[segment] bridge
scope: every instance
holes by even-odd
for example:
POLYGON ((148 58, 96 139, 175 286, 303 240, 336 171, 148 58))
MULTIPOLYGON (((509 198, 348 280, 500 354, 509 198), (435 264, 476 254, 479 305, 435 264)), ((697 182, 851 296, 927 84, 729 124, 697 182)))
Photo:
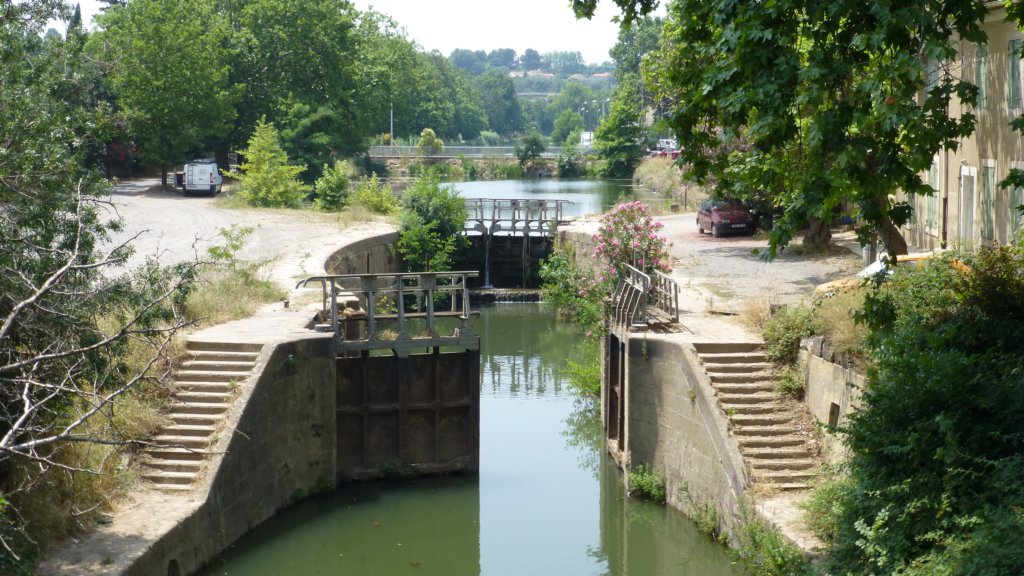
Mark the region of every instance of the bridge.
POLYGON ((555 234, 557 226, 566 224, 570 221, 564 216, 564 206, 573 202, 565 200, 527 199, 478 199, 465 199, 465 204, 467 211, 466 232, 475 232, 484 235, 543 236, 550 237, 555 234))
MULTIPOLYGON (((515 147, 511 146, 446 146, 444 150, 434 153, 426 153, 417 146, 369 146, 368 155, 374 158, 436 158, 440 159, 469 158, 515 158, 515 147)), ((547 147, 541 156, 547 158, 556 158, 562 151, 562 147, 547 147)))

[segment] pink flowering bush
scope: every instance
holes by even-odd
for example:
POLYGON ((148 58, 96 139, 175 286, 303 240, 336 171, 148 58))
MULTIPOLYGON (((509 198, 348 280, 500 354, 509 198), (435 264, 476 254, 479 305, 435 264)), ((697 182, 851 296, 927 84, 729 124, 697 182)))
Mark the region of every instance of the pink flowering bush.
POLYGON ((594 238, 597 244, 593 255, 602 262, 601 273, 597 276, 600 282, 613 285, 628 264, 648 274, 656 270, 666 273, 670 271, 667 239, 657 234, 663 227, 662 223, 653 219, 646 204, 639 201, 620 204, 601 218, 601 226, 594 238))

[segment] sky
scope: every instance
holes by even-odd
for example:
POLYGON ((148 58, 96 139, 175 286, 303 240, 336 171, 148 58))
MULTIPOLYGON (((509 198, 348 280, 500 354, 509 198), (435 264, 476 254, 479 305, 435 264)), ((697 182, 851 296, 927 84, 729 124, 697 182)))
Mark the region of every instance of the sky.
MULTIPOLYGON (((617 40, 618 25, 610 21, 617 13, 614 2, 607 0, 599 2, 597 12, 592 20, 576 20, 567 0, 353 0, 357 9, 364 10, 372 6, 375 10, 389 15, 407 30, 409 37, 427 51, 436 50, 447 56, 456 48, 491 51, 500 48, 512 48, 520 55, 529 47, 541 53, 555 51, 579 51, 587 63, 596 64, 611 60, 607 53, 617 40)), ((91 23, 91 17, 98 12, 100 4, 97 0, 80 0, 84 22, 91 23)))

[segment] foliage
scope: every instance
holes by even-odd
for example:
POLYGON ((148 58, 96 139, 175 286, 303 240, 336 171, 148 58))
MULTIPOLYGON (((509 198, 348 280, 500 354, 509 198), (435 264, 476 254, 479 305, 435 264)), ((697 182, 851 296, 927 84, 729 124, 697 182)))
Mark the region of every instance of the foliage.
MULTIPOLYGON (((638 165, 633 175, 634 182, 647 188, 662 196, 670 197, 682 204, 684 199, 682 191, 686 185, 679 167, 671 159, 662 157, 646 158, 638 165)), ((699 193, 691 193, 687 199, 695 206, 699 193)))
POLYGON ((642 464, 631 468, 628 474, 629 486, 629 495, 661 504, 665 503, 666 499, 666 492, 664 478, 651 467, 642 464))
POLYGON ((101 148, 108 134, 110 109, 95 97, 95 72, 83 56, 81 30, 72 25, 67 38, 42 34, 52 18, 66 21, 68 13, 62 3, 28 0, 4 5, 0 28, 0 233, 0 404, 0 569, 5 572, 25 570, 38 546, 74 531, 106 509, 106 495, 121 484, 120 453, 139 428, 125 427, 118 413, 133 411, 131 397, 160 376, 167 367, 163 356, 174 333, 188 323, 181 315, 181 299, 193 281, 194 265, 162 267, 151 261, 132 271, 126 264, 131 254, 130 239, 117 239, 122 224, 111 217, 108 184, 86 165, 93 150, 101 148))
POLYGON ((771 525, 761 517, 749 502, 742 502, 740 506, 740 517, 729 539, 730 552, 744 563, 750 574, 758 576, 797 576, 814 574, 813 569, 803 557, 801 550, 787 543, 778 529, 771 525))
POLYGON ((815 332, 824 336, 831 346, 839 361, 857 366, 866 366, 867 356, 865 341, 868 335, 868 328, 866 323, 856 321, 856 312, 862 308, 867 289, 857 287, 839 291, 833 297, 824 299, 817 303, 814 315, 815 332))
POLYGON ((781 398, 799 400, 803 399, 805 391, 805 383, 804 372, 795 365, 789 364, 782 367, 775 375, 776 380, 773 391, 776 396, 781 398))
POLYGON ((374 172, 369 178, 361 179, 350 194, 350 204, 354 206, 361 206, 375 213, 389 215, 395 212, 398 208, 398 201, 393 194, 390 185, 385 182, 380 181, 374 172))
POLYGON ((462 234, 467 216, 465 203, 453 186, 443 186, 432 176, 421 176, 402 195, 398 247, 407 269, 413 271, 443 271, 449 269, 451 256, 464 239, 462 234))
POLYGON ((240 195, 250 205, 265 207, 279 206, 288 207, 297 207, 305 198, 310 188, 298 180, 298 175, 305 169, 301 166, 290 165, 287 154, 280 145, 278 134, 273 125, 261 119, 257 124, 246 149, 240 152, 245 159, 240 165, 240 173, 235 175, 241 185, 240 195))
POLYGON ((825 467, 819 477, 819 480, 810 497, 802 506, 804 510, 804 520, 810 530, 824 542, 828 544, 835 542, 839 532, 838 519, 841 515, 841 504, 844 494, 848 489, 849 478, 843 470, 829 469, 825 467))
POLYGON ((445 146, 443 140, 438 137, 432 129, 428 128, 424 128, 421 132, 416 147, 423 155, 437 155, 444 151, 445 146))
POLYGON ((522 111, 511 80, 506 73, 496 70, 492 70, 476 78, 476 85, 483 102, 483 108, 486 114, 488 128, 503 135, 509 135, 523 127, 522 111))
POLYGON ((643 156, 644 148, 643 144, 642 121, 640 114, 640 101, 635 79, 624 83, 620 83, 612 99, 610 110, 596 130, 594 137, 594 148, 605 162, 602 175, 609 178, 630 178, 643 156))
POLYGON ((975 131, 975 114, 950 112, 954 96, 967 108, 975 106, 977 93, 972 76, 939 62, 953 62, 962 42, 985 42, 981 26, 987 10, 982 2, 923 0, 878 5, 854 0, 833 1, 827 8, 798 0, 769 3, 737 3, 726 0, 678 0, 670 5, 658 56, 648 59, 645 72, 650 90, 666 101, 676 102, 666 120, 679 139, 682 160, 699 183, 714 181, 718 194, 743 197, 767 191, 776 206, 785 207, 784 217, 771 230, 769 257, 805 223, 826 221, 843 201, 856 205, 863 223, 858 232, 863 243, 877 232, 891 251, 904 254, 907 247, 897 228, 909 218, 908 204, 890 199, 896 193, 928 195, 936 193, 920 177, 940 150, 956 148, 959 140, 975 131))
POLYGON ((571 134, 577 133, 577 137, 575 141, 578 142, 578 133, 583 131, 584 127, 584 120, 582 115, 575 110, 569 109, 564 109, 557 117, 554 121, 553 128, 550 137, 552 142, 565 142, 571 134))
POLYGON ((232 127, 240 92, 229 80, 231 61, 234 56, 229 38, 232 33, 228 19, 222 14, 214 0, 139 0, 110 8, 97 18, 102 31, 89 40, 89 51, 110 66, 108 78, 122 117, 139 147, 142 160, 149 165, 164 167, 185 161, 190 155, 209 149, 212 143, 227 136, 232 127))
POLYGON ((809 306, 787 305, 779 309, 766 324, 763 333, 766 356, 771 362, 788 365, 796 362, 799 352, 800 341, 814 333, 814 311, 809 306))
POLYGON ((1024 402, 1019 390, 1024 363, 1024 253, 1014 246, 981 251, 972 262, 966 255, 948 254, 927 263, 918 271, 895 275, 867 300, 863 317, 872 329, 868 342, 874 365, 861 400, 863 409, 851 416, 844 436, 851 453, 849 481, 835 507, 837 529, 831 552, 835 565, 850 573, 977 574, 1020 573, 1024 568, 1024 556, 1019 554, 1024 517, 1024 489, 1019 481, 1024 470, 1024 436, 1018 423, 1024 402), (971 265, 968 273, 949 262, 956 257, 971 265))
POLYGON ((482 130, 479 135, 479 139, 482 146, 500 146, 502 143, 502 137, 498 133, 491 130, 482 130))
POLYGON ((562 150, 558 155, 556 159, 556 164, 559 178, 576 178, 584 175, 584 171, 582 163, 583 158, 578 146, 579 136, 579 132, 571 132, 567 138, 562 150))
POLYGON ((338 211, 348 203, 349 167, 347 161, 336 161, 333 166, 324 165, 323 174, 314 184, 315 208, 326 211, 338 211))
POLYGON ((573 261, 572 254, 563 247, 558 247, 542 262, 539 272, 541 280, 544 300, 554 305, 560 313, 576 322, 588 336, 604 333, 604 309, 603 300, 608 294, 607 289, 598 283, 591 271, 580 269, 573 261))
POLYGON ((520 167, 525 167, 540 158, 546 149, 546 144, 544 138, 537 131, 532 131, 522 137, 515 147, 515 154, 519 161, 520 167))
POLYGON ((667 239, 656 233, 663 228, 663 223, 653 220, 647 205, 640 201, 619 204, 601 218, 599 232, 594 237, 596 245, 594 256, 602 262, 602 271, 598 281, 612 284, 624 271, 625 265, 631 265, 645 273, 651 274, 655 271, 668 272, 670 259, 667 248, 667 239))
POLYGON ((493 174, 495 179, 504 180, 513 180, 523 178, 523 168, 516 163, 506 163, 500 161, 493 165, 493 174))
POLYGON ((570 388, 579 396, 600 399, 601 393, 601 385, 602 363, 600 352, 600 339, 592 337, 584 337, 578 343, 576 348, 578 359, 571 358, 566 361, 565 372, 570 388))

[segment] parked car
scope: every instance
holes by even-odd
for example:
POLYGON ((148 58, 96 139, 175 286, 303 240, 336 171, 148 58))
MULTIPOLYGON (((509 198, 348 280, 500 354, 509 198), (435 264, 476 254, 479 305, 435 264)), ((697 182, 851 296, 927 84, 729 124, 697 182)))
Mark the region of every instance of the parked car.
POLYGON ((703 234, 706 230, 710 231, 713 237, 731 233, 752 234, 755 230, 755 221, 749 209, 739 200, 729 199, 727 200, 706 200, 699 205, 696 220, 699 233, 703 234))
POLYGON ((186 164, 179 178, 176 174, 176 184, 180 186, 185 196, 195 193, 204 193, 215 195, 221 191, 223 180, 214 159, 196 159, 186 164))

